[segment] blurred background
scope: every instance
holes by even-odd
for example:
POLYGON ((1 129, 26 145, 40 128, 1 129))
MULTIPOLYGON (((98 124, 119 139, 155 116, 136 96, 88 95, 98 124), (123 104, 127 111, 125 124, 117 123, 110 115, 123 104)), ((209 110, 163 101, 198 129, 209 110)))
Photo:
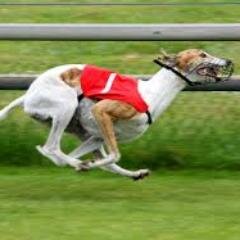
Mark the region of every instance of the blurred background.
MULTIPOLYGON (((142 138, 130 144, 120 146, 123 152, 122 165, 130 167, 149 167, 155 169, 164 167, 169 168, 202 168, 225 169, 240 169, 240 136, 239 132, 240 126, 240 94, 236 92, 182 92, 170 107, 142 138)), ((113 42, 109 41, 87 42, 82 41, 76 42, 0 41, 0 73, 40 73, 54 66, 69 63, 90 63, 109 68, 127 74, 154 74, 159 67, 152 63, 153 58, 157 56, 162 48, 171 53, 175 53, 188 48, 200 48, 216 56, 230 58, 235 62, 235 75, 239 74, 240 62, 240 42, 173 42, 129 41, 113 42)), ((239 21, 240 5, 204 5, 194 6, 195 1, 187 1, 191 5, 141 6, 8 6, 0 6, 0 23, 6 23, 233 23, 239 21)), ((38 154, 34 145, 43 144, 48 134, 48 129, 32 120, 20 110, 14 112, 6 121, 1 122, 0 133, 0 164, 9 165, 52 165, 49 161, 38 154)), ((0 102, 0 107, 5 106, 10 101, 24 93, 19 91, 1 91, 0 102)), ((63 142, 63 147, 66 152, 71 150, 80 143, 72 136, 65 135, 63 142)), ((182 1, 164 1, 168 3, 182 3, 182 1)), ((51 3, 59 3, 64 2, 55 0, 51 3)), ((141 0, 132 2, 145 3, 141 0)), ((87 0, 80 3, 89 3, 87 0)), ((29 1, 17 1, 20 3, 29 1)), ((40 1, 45 4, 48 1, 40 1)), ((154 3, 153 0, 146 3, 154 3)))

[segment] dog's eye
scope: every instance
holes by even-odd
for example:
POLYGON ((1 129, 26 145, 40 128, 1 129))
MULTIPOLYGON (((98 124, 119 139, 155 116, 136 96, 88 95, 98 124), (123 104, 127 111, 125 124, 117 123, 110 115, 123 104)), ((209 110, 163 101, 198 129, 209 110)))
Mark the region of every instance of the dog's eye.
POLYGON ((203 52, 200 54, 200 57, 205 58, 207 57, 207 54, 203 52))

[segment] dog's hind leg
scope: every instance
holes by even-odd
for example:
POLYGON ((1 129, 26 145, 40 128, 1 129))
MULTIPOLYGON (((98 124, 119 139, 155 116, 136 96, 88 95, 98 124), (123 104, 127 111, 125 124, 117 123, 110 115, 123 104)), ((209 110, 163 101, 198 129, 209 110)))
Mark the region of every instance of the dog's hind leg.
POLYGON ((61 165, 65 163, 75 168, 78 168, 81 163, 82 162, 74 158, 63 153, 60 148, 60 143, 62 135, 74 112, 70 109, 68 107, 68 109, 64 111, 65 110, 61 109, 61 114, 53 117, 52 122, 52 127, 48 138, 47 141, 43 147, 39 146, 37 146, 37 150, 45 156, 49 158, 55 163, 59 165, 60 162, 60 166, 61 165))
POLYGON ((54 87, 48 86, 47 90, 35 92, 33 91, 28 94, 24 102, 24 110, 32 116, 36 116, 43 120, 50 119, 52 120, 52 126, 47 140, 43 147, 41 146, 37 146, 37 150, 43 155, 50 159, 57 165, 65 165, 67 164, 77 169, 80 164, 82 162, 78 160, 67 155, 62 152, 60 147, 60 143, 62 136, 74 113, 77 107, 78 102, 76 93, 72 89, 68 88, 54 87))

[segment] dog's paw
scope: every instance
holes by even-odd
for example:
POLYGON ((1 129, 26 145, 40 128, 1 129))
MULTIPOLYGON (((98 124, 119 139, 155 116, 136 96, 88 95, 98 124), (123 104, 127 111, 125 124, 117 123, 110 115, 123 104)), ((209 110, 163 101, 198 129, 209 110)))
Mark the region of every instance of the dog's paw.
POLYGON ((141 180, 150 175, 150 170, 146 169, 143 169, 139 170, 137 174, 135 174, 137 175, 132 177, 132 178, 134 181, 141 180))

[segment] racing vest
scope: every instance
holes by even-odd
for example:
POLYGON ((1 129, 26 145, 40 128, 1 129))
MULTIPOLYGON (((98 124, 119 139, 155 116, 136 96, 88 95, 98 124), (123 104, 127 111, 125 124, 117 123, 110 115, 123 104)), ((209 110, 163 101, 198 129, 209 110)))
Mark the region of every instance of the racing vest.
POLYGON ((91 65, 86 65, 83 70, 81 74, 80 81, 82 90, 84 96, 93 99, 100 100, 105 99, 118 100, 129 104, 133 106, 138 112, 143 113, 148 111, 148 106, 140 94, 138 88, 139 80, 135 79, 135 78, 119 74, 110 70, 91 65))

